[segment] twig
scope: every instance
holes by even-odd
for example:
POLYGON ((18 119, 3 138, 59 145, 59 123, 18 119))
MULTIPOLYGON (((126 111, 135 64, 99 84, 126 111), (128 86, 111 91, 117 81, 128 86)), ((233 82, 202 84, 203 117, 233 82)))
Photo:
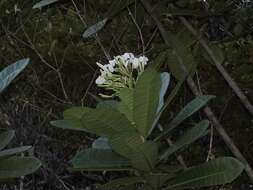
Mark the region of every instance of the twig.
MULTIPOLYGON (((224 141, 234 155, 236 157, 243 163, 245 167, 245 171, 246 171, 251 181, 253 182, 253 171, 247 160, 245 158, 229 136, 210 108, 208 106, 204 108, 204 112, 209 120, 210 120, 220 136, 224 141)), ((162 36, 166 39, 167 32, 166 31, 161 23, 158 19, 153 13, 152 9, 147 1, 143 0, 141 0, 142 3, 144 7, 156 23, 159 29, 162 36)), ((199 96, 202 95, 199 91, 192 77, 188 77, 187 79, 187 83, 189 87, 195 96, 199 96)), ((183 73, 187 75, 188 72, 184 64, 182 58, 178 55, 179 54, 175 51, 178 61, 179 64, 183 73)), ((168 38, 165 42, 170 48, 173 43, 171 43, 168 38)))
POLYGON ((128 8, 128 12, 130 16, 138 31, 142 45, 143 56, 145 53, 145 45, 141 29, 136 21, 136 20, 131 11, 128 6, 127 10, 128 8))
POLYGON ((224 78, 228 84, 233 90, 238 97, 242 103, 252 116, 253 116, 253 106, 234 80, 232 78, 222 65, 221 65, 219 61, 216 57, 213 52, 210 48, 207 43, 204 39, 200 37, 198 33, 187 20, 183 17, 179 17, 180 21, 184 24, 189 31, 198 38, 200 43, 206 51, 214 63, 216 67, 221 74, 224 78))
POLYGON ((55 72, 56 72, 57 75, 62 89, 63 93, 65 99, 68 100, 69 98, 65 89, 64 83, 63 80, 62 75, 59 68, 55 67, 48 63, 48 62, 41 54, 37 49, 33 43, 31 39, 27 33, 26 32, 23 25, 22 24, 22 28, 23 32, 29 43, 30 48, 34 51, 43 63, 55 72))

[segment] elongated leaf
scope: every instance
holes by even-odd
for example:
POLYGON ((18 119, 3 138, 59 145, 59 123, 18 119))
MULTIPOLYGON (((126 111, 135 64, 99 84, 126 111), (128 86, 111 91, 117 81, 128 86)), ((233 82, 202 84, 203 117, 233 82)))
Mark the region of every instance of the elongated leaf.
POLYGON ((168 87, 170 83, 170 74, 166 72, 160 74, 162 84, 161 85, 159 97, 159 104, 157 109, 157 113, 159 112, 164 105, 164 98, 167 91, 168 87))
POLYGON ((203 136, 205 133, 209 125, 209 121, 207 120, 203 120, 194 127, 186 132, 182 137, 178 140, 161 155, 160 160, 162 160, 167 159, 167 158, 178 150, 189 145, 199 138, 203 136))
POLYGON ((131 165, 135 168, 139 170, 146 171, 151 171, 154 167, 158 160, 158 149, 157 144, 151 141, 145 141, 145 139, 137 134, 121 133, 110 138, 110 143, 114 151, 125 157, 131 161, 131 165))
POLYGON ((99 108, 117 108, 119 102, 114 100, 107 100, 103 101, 100 101, 97 105, 96 107, 99 108))
POLYGON ((131 169, 130 167, 130 163, 128 160, 109 149, 86 149, 76 154, 76 156, 70 161, 73 165, 73 169, 71 170, 90 171, 101 171, 108 170, 112 171, 127 170, 131 169))
POLYGON ((103 20, 98 22, 95 24, 91 26, 86 29, 82 36, 84 38, 88 38, 93 36, 101 30, 106 24, 108 19, 106 18, 104 19, 103 20))
POLYGON ((50 124, 58 128, 67 129, 81 131, 88 132, 83 126, 83 125, 80 120, 74 119, 68 119, 64 120, 59 120, 51 121, 50 124))
POLYGON ((157 110, 156 117, 153 123, 152 127, 149 132, 148 135, 150 135, 156 126, 158 121, 160 117, 160 112, 161 112, 164 105, 164 98, 170 82, 170 74, 165 72, 160 75, 162 84, 161 83, 161 87, 159 97, 159 102, 157 110))
POLYGON ((160 136, 160 137, 165 135, 180 124, 186 119, 190 116, 196 112, 208 103, 208 101, 214 98, 216 96, 207 95, 205 96, 201 96, 197 97, 185 106, 178 114, 169 124, 169 128, 164 131, 160 136))
POLYGON ((150 174, 146 176, 145 175, 146 183, 153 188, 150 189, 155 190, 160 190, 163 186, 165 182, 174 177, 174 174, 170 173, 172 174, 164 173, 154 173, 150 174))
POLYGON ((127 132, 131 132, 135 133, 137 131, 136 130, 127 118, 117 110, 115 109, 98 108, 94 109, 90 109, 89 112, 84 114, 81 120, 83 125, 87 131, 89 131, 100 136, 111 137, 109 136, 118 135, 119 133, 123 134, 127 132))
POLYGON ((110 145, 111 145, 113 150, 122 156, 131 160, 132 156, 132 154, 136 151, 131 147, 134 146, 139 146, 144 143, 144 138, 137 133, 133 133, 125 132, 124 133, 120 133, 116 134, 109 139, 110 145))
POLYGON ((4 150, 0 152, 0 159, 4 158, 17 154, 19 154, 28 150, 32 147, 30 146, 23 146, 21 147, 9 149, 4 150))
POLYGON ((49 5, 55 3, 59 1, 60 0, 43 0, 37 3, 33 6, 33 9, 41 8, 49 5))
POLYGON ((103 185, 100 185, 99 184, 98 189, 105 190, 112 190, 119 189, 119 187, 122 187, 132 185, 139 183, 142 183, 146 181, 141 177, 126 177, 124 178, 123 178, 112 180, 109 182, 103 185))
POLYGON ((109 139, 105 137, 99 137, 99 138, 95 140, 92 144, 92 148, 95 149, 101 149, 105 150, 107 149, 111 150, 112 149, 109 143, 109 139))
POLYGON ((134 121, 133 118, 133 98, 134 90, 129 88, 123 88, 120 92, 119 96, 121 100, 118 105, 118 110, 122 113, 127 117, 129 121, 133 122, 134 121))
POLYGON ((148 136, 149 132, 153 125, 156 115, 159 102, 159 96, 161 85, 161 81, 159 73, 154 69, 152 68, 148 68, 139 78, 136 85, 134 93, 134 99, 133 103, 134 111, 134 121, 136 124, 137 128, 142 135, 146 138, 148 136))
POLYGON ((85 129, 85 125, 84 122, 83 124, 81 120, 83 116, 83 115, 91 110, 91 108, 83 107, 72 107, 72 108, 65 110, 63 114, 64 116, 64 120, 57 120, 49 122, 53 125, 53 126, 64 129, 76 130, 80 131, 89 132, 85 129))
POLYGON ((13 138, 15 134, 14 130, 9 130, 11 131, 7 131, 0 134, 0 150, 4 149, 10 142, 13 138))
POLYGON ((184 189, 197 188, 218 185, 220 185, 232 182, 235 179, 241 174, 244 168, 243 164, 237 160, 233 158, 229 157, 223 157, 225 158, 220 158, 216 159, 195 167, 193 167, 184 172, 180 174, 172 180, 168 182, 167 186, 168 187, 163 189, 165 190, 173 189, 184 189))
POLYGON ((157 144, 152 141, 147 141, 144 143, 136 146, 135 144, 129 144, 133 151, 131 155, 131 162, 134 168, 144 171, 152 171, 158 160, 158 148, 157 144))
MULTIPOLYGON (((156 117, 153 125, 157 125, 158 122, 162 114, 170 104, 177 94, 184 82, 186 78, 186 76, 180 80, 177 84, 176 86, 172 91, 166 100, 163 106, 159 112, 156 117)), ((164 135, 163 134, 159 135, 156 139, 155 137, 155 141, 157 141, 164 135)), ((150 134, 152 131, 151 129, 150 134)))
POLYGON ((36 171, 41 166, 41 162, 37 159, 32 157, 12 157, 7 159, 1 160, 0 165, 0 179, 15 178, 30 174, 36 171))
POLYGON ((11 83, 24 68, 28 65, 29 61, 29 59, 22 59, 8 66, 0 72, 0 93, 11 83))
POLYGON ((72 108, 65 110, 63 114, 65 120, 66 119, 75 119, 80 120, 82 118, 84 114, 88 113, 91 109, 92 108, 84 107, 72 107, 72 108))

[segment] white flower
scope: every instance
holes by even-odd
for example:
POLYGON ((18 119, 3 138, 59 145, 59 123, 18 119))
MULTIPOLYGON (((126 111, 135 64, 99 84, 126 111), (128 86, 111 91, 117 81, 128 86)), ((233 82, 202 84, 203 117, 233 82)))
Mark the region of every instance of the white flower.
POLYGON ((114 66, 112 64, 108 64, 106 65, 105 65, 108 70, 112 73, 115 71, 114 66))
POLYGON ((118 63, 123 64, 124 67, 127 68, 129 63, 129 61, 126 61, 126 56, 122 55, 123 56, 116 56, 115 59, 117 62, 118 63))
POLYGON ((100 76, 96 79, 95 83, 99 85, 104 84, 106 82, 105 78, 104 78, 101 76, 100 76))
POLYGON ((144 56, 140 56, 139 59, 139 60, 144 66, 147 65, 148 59, 148 58, 144 56))
POLYGON ((103 75, 103 77, 108 75, 109 77, 112 73, 113 71, 114 73, 114 69, 110 64, 110 67, 108 63, 108 65, 103 65, 97 62, 96 64, 102 69, 100 69, 101 75, 102 77, 103 75))
POLYGON ((132 62, 132 65, 133 69, 137 69, 139 66, 139 59, 138 58, 134 58, 132 62))
POLYGON ((111 65, 114 67, 116 65, 116 61, 114 60, 110 60, 109 63, 111 65))
POLYGON ((95 63, 103 70, 107 70, 106 66, 105 66, 98 62, 95 63))
POLYGON ((133 61, 134 57, 134 54, 132 53, 124 53, 122 56, 122 57, 124 60, 124 61, 129 63, 133 61))

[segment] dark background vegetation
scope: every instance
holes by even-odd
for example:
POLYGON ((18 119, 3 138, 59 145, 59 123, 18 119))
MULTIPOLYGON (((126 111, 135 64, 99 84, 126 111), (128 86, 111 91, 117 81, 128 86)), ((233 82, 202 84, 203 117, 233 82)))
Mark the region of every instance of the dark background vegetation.
MULTIPOLYGON (((67 170, 71 157, 79 150, 89 146, 93 138, 84 133, 60 130, 53 127, 48 123, 52 120, 61 118, 63 110, 74 105, 94 105, 96 101, 94 97, 98 94, 99 90, 94 84, 97 70, 96 61, 106 63, 107 59, 101 46, 112 56, 132 52, 137 55, 142 53, 143 44, 140 35, 141 31, 145 45, 145 53, 152 61, 166 48, 154 22, 139 3, 137 3, 113 17, 103 29, 97 34, 97 40, 93 38, 83 39, 82 34, 87 27, 106 17, 114 0, 64 0, 39 10, 32 9, 33 5, 39 1, 31 0, 16 1, 12 0, 0 0, 0 65, 1 69, 21 58, 30 57, 31 63, 22 75, 0 97, 0 127, 8 129, 15 129, 16 133, 14 145, 33 145, 34 149, 32 153, 43 161, 43 166, 38 172, 19 181, 14 185, 3 185, 0 189, 20 189, 21 184, 27 189, 54 189, 67 190, 88 189, 89 185, 103 182, 116 176, 114 173, 72 173, 67 170)), ((177 34, 185 32, 184 26, 177 20, 177 15, 183 15, 193 23, 212 44, 219 48, 218 55, 224 60, 224 66, 249 98, 253 101, 253 72, 252 7, 250 3, 245 4, 240 1, 210 0, 210 7, 207 11, 203 4, 197 1, 174 0, 170 1, 150 1, 155 8, 160 10, 159 18, 167 29, 177 34), (167 9, 167 5, 173 3, 176 10, 167 9)), ((215 68, 199 51, 195 60, 198 65, 197 73, 195 78, 202 92, 206 94, 213 94, 218 97, 212 102, 212 107, 227 131, 249 162, 253 165, 252 133, 253 135, 252 119, 215 68)), ((188 165, 204 162, 210 149, 210 134, 196 143, 183 154, 188 165)), ((163 123, 167 121, 187 103, 193 97, 185 85, 169 109, 168 113, 163 116, 163 123)), ((214 131, 211 156, 232 155, 214 131)), ((242 175, 234 184, 213 189, 251 189, 252 187, 246 175, 242 175)), ((204 116, 200 112, 195 118, 204 116)))

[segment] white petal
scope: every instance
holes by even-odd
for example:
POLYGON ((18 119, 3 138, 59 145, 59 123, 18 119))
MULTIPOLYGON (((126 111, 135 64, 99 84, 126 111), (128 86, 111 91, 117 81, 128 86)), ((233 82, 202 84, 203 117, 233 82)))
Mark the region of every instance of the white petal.
POLYGON ((133 68, 136 69, 139 67, 140 63, 138 58, 134 58, 132 64, 133 68))
POLYGON ((140 56, 139 59, 140 62, 144 65, 146 65, 148 61, 148 58, 144 56, 140 56))
POLYGON ((114 60, 110 60, 109 63, 110 65, 115 66, 116 65, 116 61, 114 60))
POLYGON ((115 70, 113 65, 109 64, 106 65, 107 69, 111 72, 114 72, 115 70))
POLYGON ((100 63, 98 62, 95 63, 103 70, 105 70, 106 67, 100 63))
POLYGON ((105 80, 106 81, 103 77, 99 76, 96 80, 95 83, 99 85, 104 84, 105 80))

